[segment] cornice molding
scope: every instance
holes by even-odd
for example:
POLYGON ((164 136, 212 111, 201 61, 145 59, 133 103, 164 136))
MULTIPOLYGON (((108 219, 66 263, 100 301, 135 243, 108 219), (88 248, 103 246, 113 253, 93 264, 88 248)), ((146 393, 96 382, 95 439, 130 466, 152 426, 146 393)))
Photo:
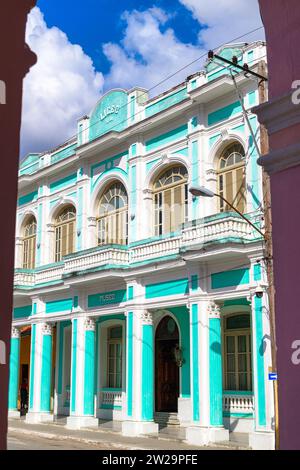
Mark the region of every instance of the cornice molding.
POLYGON ((264 168, 269 175, 297 166, 300 166, 300 142, 287 147, 272 151, 268 154, 261 157, 257 160, 258 164, 264 167, 264 168))

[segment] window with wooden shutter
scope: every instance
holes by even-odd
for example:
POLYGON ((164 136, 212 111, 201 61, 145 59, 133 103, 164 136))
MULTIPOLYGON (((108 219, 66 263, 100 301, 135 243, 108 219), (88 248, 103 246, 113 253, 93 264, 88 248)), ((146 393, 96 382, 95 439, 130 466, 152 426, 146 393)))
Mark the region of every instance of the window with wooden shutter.
POLYGON ((154 211, 154 229, 155 235, 161 235, 164 233, 168 233, 177 231, 183 223, 187 221, 188 215, 188 191, 187 184, 188 176, 186 168, 180 165, 165 170, 154 183, 153 191, 154 211))
POLYGON ((36 240, 36 236, 37 226, 35 216, 31 216, 24 228, 23 247, 23 261, 22 265, 23 269, 34 269, 35 267, 36 240))
POLYGON ((126 190, 122 183, 115 181, 105 190, 100 199, 99 208, 99 214, 97 222, 97 227, 98 245, 115 244, 126 245, 128 242, 128 199, 126 190))
POLYGON ((72 206, 67 206, 61 211, 56 219, 55 226, 55 262, 61 261, 64 255, 65 256, 75 251, 75 236, 76 214, 75 208, 72 206))
MULTIPOLYGON (((220 158, 218 172, 218 193, 222 196, 242 213, 246 211, 246 188, 245 165, 245 153, 241 144, 237 143, 234 143, 225 149, 220 158)), ((219 207, 220 212, 230 211, 231 210, 230 206, 221 199, 219 201, 220 206, 219 207)))

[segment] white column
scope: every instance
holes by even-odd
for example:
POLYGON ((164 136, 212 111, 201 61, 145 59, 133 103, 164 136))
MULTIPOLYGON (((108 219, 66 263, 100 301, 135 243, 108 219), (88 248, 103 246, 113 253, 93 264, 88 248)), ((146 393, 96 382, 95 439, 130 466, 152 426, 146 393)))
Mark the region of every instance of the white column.
POLYGON ((191 349, 191 387, 192 409, 192 425, 187 428, 186 437, 187 441, 191 444, 200 446, 209 444, 209 442, 215 442, 229 440, 229 433, 222 426, 218 427, 211 424, 210 401, 210 367, 212 367, 210 360, 210 315, 211 309, 210 302, 205 298, 194 298, 190 300, 190 327, 191 349))
POLYGON ((91 391, 94 387, 94 373, 95 345, 95 323, 94 319, 86 317, 72 319, 72 347, 71 372, 70 416, 67 419, 66 427, 70 429, 78 429, 86 427, 98 427, 98 420, 95 416, 94 404, 95 400, 93 391, 90 399, 91 391))
POLYGON ((52 377, 52 326, 48 323, 39 323, 32 325, 31 340, 30 373, 29 396, 29 411, 26 416, 26 422, 35 423, 53 421, 53 415, 50 411, 51 381, 52 377))
POLYGON ((132 311, 128 311, 126 315, 127 327, 127 335, 126 342, 127 358, 126 395, 126 419, 122 424, 122 434, 128 436, 136 436, 144 434, 158 433, 158 424, 154 422, 153 418, 154 408, 154 354, 153 323, 152 314, 144 309, 135 307, 132 311))

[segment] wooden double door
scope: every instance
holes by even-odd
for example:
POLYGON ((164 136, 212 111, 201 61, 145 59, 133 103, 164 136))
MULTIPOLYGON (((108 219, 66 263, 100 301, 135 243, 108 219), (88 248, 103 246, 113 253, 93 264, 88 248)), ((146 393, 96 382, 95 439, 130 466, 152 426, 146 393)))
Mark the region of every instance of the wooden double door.
POLYGON ((157 412, 178 412, 179 383, 179 368, 177 364, 174 351, 179 345, 179 334, 177 324, 171 316, 165 316, 157 327, 155 339, 155 408, 157 412))

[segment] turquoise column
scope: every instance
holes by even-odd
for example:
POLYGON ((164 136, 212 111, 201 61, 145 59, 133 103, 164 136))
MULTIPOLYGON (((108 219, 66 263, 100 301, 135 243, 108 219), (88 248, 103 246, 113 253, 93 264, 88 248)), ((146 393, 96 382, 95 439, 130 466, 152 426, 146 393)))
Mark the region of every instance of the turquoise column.
POLYGON ((252 307, 254 310, 254 328, 255 334, 253 352, 253 359, 256 363, 256 379, 257 383, 256 385, 257 395, 255 400, 257 409, 256 411, 257 415, 257 423, 259 427, 266 427, 266 399, 265 392, 264 349, 263 345, 264 341, 263 336, 264 336, 263 329, 263 316, 262 307, 263 309, 262 299, 254 295, 252 303, 252 307))
POLYGON ((93 319, 86 319, 84 324, 85 328, 84 341, 85 341, 84 362, 84 402, 83 406, 84 410, 84 415, 94 416, 94 393, 95 385, 94 387, 95 379, 95 323, 93 319))
POLYGON ((17 411, 18 405, 18 393, 19 375, 20 353, 20 333, 17 328, 13 328, 12 331, 11 343, 10 352, 9 375, 9 398, 8 405, 9 411, 17 411))
POLYGON ((71 362, 71 388, 70 409, 71 413, 74 414, 76 410, 76 378, 77 370, 76 372, 77 366, 77 332, 78 324, 77 326, 78 320, 73 318, 72 323, 72 348, 71 357, 72 355, 71 362))
POLYGON ((142 406, 141 414, 142 420, 149 421, 153 421, 154 415, 154 352, 153 347, 154 343, 153 332, 152 316, 148 311, 142 320, 142 398, 141 402, 142 406))
POLYGON ((127 407, 127 416, 132 418, 133 410, 133 321, 134 319, 133 312, 127 312, 126 317, 127 321, 126 322, 126 337, 127 353, 126 357, 127 361, 126 367, 127 373, 126 387, 127 407))
POLYGON ((209 371, 210 393, 210 422, 211 426, 223 426, 223 395, 222 372, 222 359, 221 336, 221 323, 219 306, 211 302, 208 309, 209 315, 209 371))
POLYGON ((191 347, 192 355, 191 366, 192 372, 191 377, 192 381, 191 385, 192 397, 192 417, 194 422, 198 422, 200 419, 199 394, 199 334, 198 327, 199 329, 198 308, 198 304, 194 302, 191 306, 190 318, 191 340, 191 347))
POLYGON ((44 324, 42 327, 42 346, 41 369, 41 377, 40 400, 40 411, 43 412, 50 413, 51 393, 52 371, 52 326, 48 324, 44 324))

